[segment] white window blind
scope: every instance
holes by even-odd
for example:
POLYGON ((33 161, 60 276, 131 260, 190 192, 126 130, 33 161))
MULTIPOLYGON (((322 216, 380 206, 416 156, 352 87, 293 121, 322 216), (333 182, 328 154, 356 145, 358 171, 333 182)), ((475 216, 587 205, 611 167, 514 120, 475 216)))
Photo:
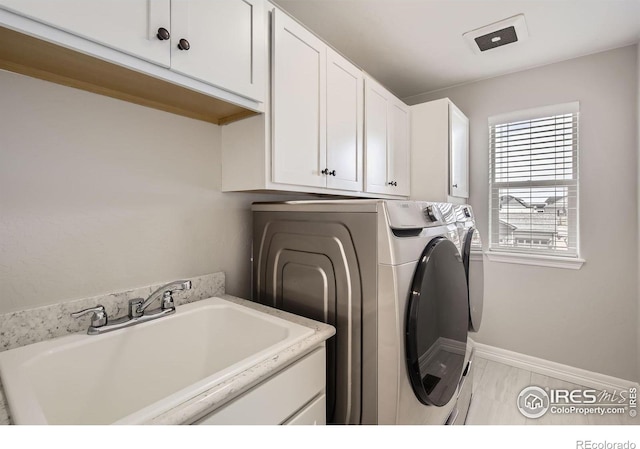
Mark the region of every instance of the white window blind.
POLYGON ((575 102, 495 116, 489 119, 490 145, 490 250, 571 257, 577 257, 579 248, 578 235, 578 125, 579 103, 575 102))

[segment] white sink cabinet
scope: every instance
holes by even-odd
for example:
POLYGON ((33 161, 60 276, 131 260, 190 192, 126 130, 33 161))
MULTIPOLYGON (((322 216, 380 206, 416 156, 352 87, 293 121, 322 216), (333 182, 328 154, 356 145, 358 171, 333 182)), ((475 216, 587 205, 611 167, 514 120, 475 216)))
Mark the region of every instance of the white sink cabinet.
POLYGON ((270 425, 284 424, 315 425, 326 424, 325 366, 326 352, 324 347, 316 350, 227 404, 215 410, 194 423, 197 424, 218 425, 243 424, 270 425))

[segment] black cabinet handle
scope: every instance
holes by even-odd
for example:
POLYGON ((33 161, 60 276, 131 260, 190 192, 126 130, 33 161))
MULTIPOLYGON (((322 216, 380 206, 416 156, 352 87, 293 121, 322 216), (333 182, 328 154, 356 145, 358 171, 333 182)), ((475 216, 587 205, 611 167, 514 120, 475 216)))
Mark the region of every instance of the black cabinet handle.
POLYGON ((190 43, 185 39, 180 39, 178 44, 178 48, 181 50, 185 50, 186 51, 190 49, 190 43))
POLYGON ((388 185, 393 186, 397 186, 397 182, 393 181, 390 181, 389 183, 388 181, 388 185))
POLYGON ((335 170, 331 171, 330 172, 328 168, 326 168, 320 172, 325 175, 336 176, 336 172, 335 170))
POLYGON ((160 27, 157 32, 157 38, 162 41, 170 39, 170 34, 168 30, 166 28, 160 27))
POLYGON ((332 176, 336 176, 336 171, 334 170, 328 173, 328 174, 332 176))

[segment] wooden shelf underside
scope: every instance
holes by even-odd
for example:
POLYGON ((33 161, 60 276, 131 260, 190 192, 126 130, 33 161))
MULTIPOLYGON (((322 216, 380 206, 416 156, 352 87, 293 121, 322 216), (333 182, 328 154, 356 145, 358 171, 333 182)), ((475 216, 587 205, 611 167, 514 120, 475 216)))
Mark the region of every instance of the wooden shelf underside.
POLYGON ((221 125, 255 115, 255 112, 156 78, 29 36, 4 28, 0 26, 0 68, 44 80, 176 114, 199 120, 221 125))

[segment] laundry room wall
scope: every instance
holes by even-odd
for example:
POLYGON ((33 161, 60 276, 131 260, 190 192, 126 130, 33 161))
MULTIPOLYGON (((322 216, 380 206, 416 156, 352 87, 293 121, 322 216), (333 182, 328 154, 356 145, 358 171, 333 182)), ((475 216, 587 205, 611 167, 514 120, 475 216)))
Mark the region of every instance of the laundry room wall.
POLYGON ((580 270, 551 268, 485 261, 485 296, 482 329, 473 338, 483 343, 560 363, 630 380, 638 380, 640 375, 638 329, 639 320, 638 301, 638 109, 637 105, 638 51, 634 45, 404 99, 412 105, 448 96, 470 118, 470 202, 476 213, 485 248, 488 243, 488 116, 541 106, 576 101, 580 102, 579 162, 580 166, 580 234, 581 256, 587 261, 580 270))
POLYGON ((636 122, 637 130, 638 165, 638 222, 638 255, 639 259, 638 274, 637 278, 638 282, 638 323, 637 327, 638 373, 638 377, 640 377, 640 43, 636 46, 637 50, 637 124, 636 122))
POLYGON ((251 201, 287 199, 292 196, 221 193, 220 130, 218 126, 4 71, 0 71, 0 248, 0 314, 18 310, 216 272, 226 271, 227 292, 243 297, 250 296, 251 201))

